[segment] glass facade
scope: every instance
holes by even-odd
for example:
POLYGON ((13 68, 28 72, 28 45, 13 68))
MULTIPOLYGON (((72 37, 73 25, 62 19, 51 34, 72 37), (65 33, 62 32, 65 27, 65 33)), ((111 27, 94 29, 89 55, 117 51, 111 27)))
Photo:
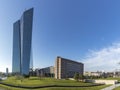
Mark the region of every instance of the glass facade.
POLYGON ((29 74, 30 64, 30 62, 31 58, 30 60, 31 56, 31 47, 32 33, 32 24, 33 20, 32 22, 33 18, 33 9, 32 9, 25 11, 22 17, 21 22, 23 26, 24 27, 21 27, 22 34, 21 32, 23 40, 21 40, 21 42, 22 46, 21 49, 22 53, 21 51, 22 56, 21 57, 22 63, 21 68, 22 74, 26 74, 25 75, 29 74))
POLYGON ((31 52, 30 63, 30 69, 33 69, 33 52, 31 47, 31 52))
POLYGON ((13 60, 12 69, 13 73, 20 73, 20 69, 21 65, 20 67, 21 63, 21 59, 19 58, 21 57, 20 53, 21 55, 20 50, 20 46, 21 48, 20 43, 20 20, 16 21, 13 25, 13 60))
MULTIPOLYGON (((13 67, 13 72, 15 72, 14 68, 16 68, 16 66, 21 69, 18 71, 23 75, 29 75, 30 65, 31 67, 30 62, 33 62, 31 58, 32 56, 31 57, 32 52, 31 48, 32 38, 32 30, 33 14, 33 9, 34 8, 30 9, 24 12, 20 20, 19 19, 19 24, 17 28, 17 25, 14 31, 14 33, 17 31, 19 31, 19 35, 17 34, 14 35, 13 37, 14 37, 13 39, 17 37, 18 39, 17 43, 18 41, 19 43, 19 47, 15 48, 17 45, 14 44, 16 41, 17 40, 13 40, 13 49, 13 53, 15 53, 14 50, 15 52, 16 50, 16 54, 17 53, 19 53, 20 57, 16 56, 13 54, 13 67), (16 65, 18 61, 17 59, 19 59, 20 62, 18 66, 16 65), (19 26, 19 30, 17 30, 18 28, 19 26)), ((15 28, 15 25, 14 26, 15 28)))

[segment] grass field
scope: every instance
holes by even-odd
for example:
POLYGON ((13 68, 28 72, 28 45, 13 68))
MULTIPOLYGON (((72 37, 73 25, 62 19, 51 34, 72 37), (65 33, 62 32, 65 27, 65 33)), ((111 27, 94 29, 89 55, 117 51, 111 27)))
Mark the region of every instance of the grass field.
MULTIPOLYGON (((6 89, 4 90, 99 90, 106 87, 111 86, 109 85, 105 85, 92 87, 87 87, 73 88, 60 88, 62 87, 56 88, 47 88, 33 89, 25 89, 21 88, 23 89, 19 88, 15 88, 2 85, 0 85, 1 88, 5 88, 2 90, 6 89)), ((116 89, 119 90, 120 90, 120 89, 116 89)))
POLYGON ((52 78, 44 78, 40 79, 37 77, 31 77, 28 79, 23 79, 21 83, 21 80, 19 80, 14 77, 11 77, 6 80, 1 82, 4 82, 10 84, 17 85, 28 86, 32 86, 30 87, 35 86, 40 86, 51 85, 55 85, 53 84, 58 85, 72 85, 77 86, 80 85, 78 86, 82 85, 80 86, 87 85, 91 85, 91 83, 86 83, 80 82, 69 80, 59 80, 52 78))
MULTIPOLYGON (((29 87, 38 86, 53 85, 63 85, 72 86, 70 85, 75 86, 83 86, 90 85, 93 83, 86 83, 80 82, 69 80, 59 80, 51 78, 44 78, 40 79, 37 77, 32 77, 25 79, 24 78, 21 83, 21 80, 19 80, 14 77, 9 77, 7 80, 3 81, 2 82, 15 85, 24 86, 31 86, 29 87)), ((84 87, 74 88, 76 87, 72 88, 74 87, 70 88, 69 87, 63 88, 59 87, 55 88, 50 87, 52 88, 48 88, 34 89, 35 90, 101 90, 99 89, 109 86, 107 85, 103 85, 101 86, 87 87, 82 88, 84 87)), ((21 88, 23 89, 18 88, 8 87, 9 86, 0 85, 0 87, 2 87, 8 90, 28 90, 30 89, 25 89, 21 88)))
POLYGON ((120 87, 116 87, 118 88, 112 89, 115 90, 120 90, 120 87))
MULTIPOLYGON (((91 87, 87 87, 75 88, 51 88, 39 89, 35 89, 38 90, 99 90, 106 87, 111 86, 109 85, 102 85, 104 86, 99 86, 91 87)), ((120 89, 119 88, 119 90, 120 90, 120 89)))

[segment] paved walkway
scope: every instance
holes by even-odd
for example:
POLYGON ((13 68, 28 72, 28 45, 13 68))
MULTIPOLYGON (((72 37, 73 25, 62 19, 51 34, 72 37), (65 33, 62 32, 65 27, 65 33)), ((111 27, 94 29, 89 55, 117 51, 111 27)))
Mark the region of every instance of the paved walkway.
POLYGON ((0 90, 7 90, 5 89, 4 89, 0 88, 0 90))
POLYGON ((120 86, 120 84, 114 84, 114 85, 107 87, 103 89, 100 90, 111 90, 115 89, 115 88, 120 86))

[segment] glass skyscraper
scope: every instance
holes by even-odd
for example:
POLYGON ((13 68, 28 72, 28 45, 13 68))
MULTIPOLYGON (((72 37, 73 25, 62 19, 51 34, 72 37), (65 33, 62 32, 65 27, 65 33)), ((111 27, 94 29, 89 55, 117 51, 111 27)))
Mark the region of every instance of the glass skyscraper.
POLYGON ((20 20, 19 20, 15 22, 13 26, 13 55, 12 59, 13 57, 12 68, 12 72, 16 73, 20 73, 21 61, 20 48, 20 20))
POLYGON ((32 58, 32 50, 31 46, 32 48, 31 42, 32 44, 32 32, 33 16, 33 8, 30 9, 25 11, 22 16, 20 20, 16 21, 13 25, 13 59, 12 72, 15 73, 21 74, 24 75, 29 75, 29 71, 31 67, 32 68, 33 61, 32 58))

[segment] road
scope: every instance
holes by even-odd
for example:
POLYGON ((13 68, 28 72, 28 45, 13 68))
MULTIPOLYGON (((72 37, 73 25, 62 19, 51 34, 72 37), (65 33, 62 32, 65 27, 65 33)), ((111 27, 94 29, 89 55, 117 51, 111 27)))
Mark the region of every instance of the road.
POLYGON ((103 89, 100 90, 111 90, 115 89, 115 88, 120 86, 120 82, 119 84, 115 84, 111 86, 107 87, 103 89))

